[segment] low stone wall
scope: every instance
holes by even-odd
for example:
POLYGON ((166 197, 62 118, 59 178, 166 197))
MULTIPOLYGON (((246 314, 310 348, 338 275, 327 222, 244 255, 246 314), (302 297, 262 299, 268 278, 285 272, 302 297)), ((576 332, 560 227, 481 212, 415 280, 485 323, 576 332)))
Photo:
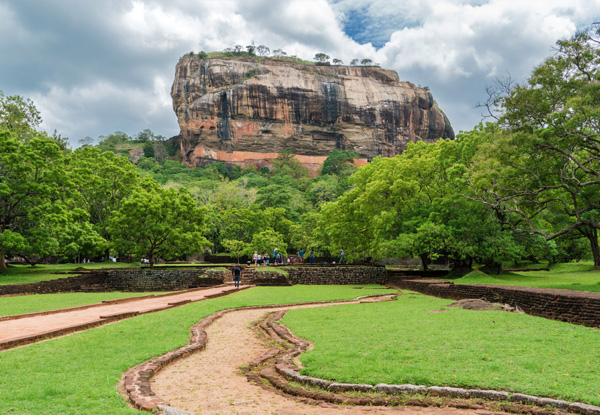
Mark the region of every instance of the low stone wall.
POLYGON ((420 292, 427 295, 457 300, 471 298, 480 298, 491 302, 507 304, 513 307, 519 307, 528 314, 592 327, 600 327, 600 293, 594 293, 581 291, 510 286, 478 285, 465 285, 442 281, 432 280, 409 280, 399 279, 392 282, 400 288, 420 292))
POLYGON ((385 284, 388 279, 387 270, 383 267, 359 267, 334 266, 330 267, 320 267, 290 268, 286 269, 290 283, 294 285, 298 284, 313 285, 338 285, 385 284))
POLYGON ((172 291, 223 284, 226 271, 221 271, 198 269, 183 269, 143 269, 113 270, 108 273, 108 284, 110 289, 122 291, 172 291))
MULTIPOLYGON (((273 271, 261 271, 248 267, 242 271, 240 280, 242 284, 249 284, 261 286, 288 286, 292 285, 286 275, 282 273, 273 271)), ((233 280, 232 275, 229 279, 233 280)))
POLYGON ((60 278, 53 280, 30 284, 0 285, 0 295, 36 294, 42 294, 66 292, 97 291, 106 291, 108 286, 108 272, 91 272, 79 276, 60 278))
MULTIPOLYGON (((241 276, 241 283, 265 286, 286 286, 299 284, 308 285, 352 285, 375 284, 385 284, 388 279, 387 271, 384 267, 332 266, 311 266, 307 267, 287 266, 282 266, 280 269, 288 275, 281 272, 271 271, 263 271, 258 267, 244 267, 241 276)), ((233 281, 233 276, 227 276, 226 281, 233 281)))

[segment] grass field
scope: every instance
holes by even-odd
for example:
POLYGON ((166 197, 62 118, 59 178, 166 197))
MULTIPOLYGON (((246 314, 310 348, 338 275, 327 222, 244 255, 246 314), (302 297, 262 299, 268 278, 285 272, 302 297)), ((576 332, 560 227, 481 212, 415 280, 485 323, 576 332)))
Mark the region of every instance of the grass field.
POLYGON ((438 385, 503 390, 600 404, 600 380, 597 363, 600 359, 600 330, 530 316, 499 311, 472 311, 443 307, 453 301, 429 297, 415 293, 406 292, 398 301, 357 306, 347 305, 322 309, 306 309, 289 311, 283 321, 296 334, 315 343, 315 349, 300 357, 305 367, 302 373, 341 382, 438 385))
POLYGON ((17 296, 5 297, 0 297, 0 316, 21 314, 58 309, 83 305, 99 303, 105 300, 109 300, 153 294, 163 294, 156 292, 144 292, 140 293, 124 292, 110 292, 106 293, 65 293, 17 296))
POLYGON ((596 292, 600 292, 600 271, 596 270, 591 270, 593 263, 589 262, 558 264, 553 266, 550 271, 505 272, 500 276, 488 275, 481 272, 474 272, 462 278, 451 280, 456 284, 484 284, 505 285, 578 290, 596 292))
POLYGON ((362 295, 384 293, 381 289, 355 289, 351 286, 295 286, 291 287, 260 287, 242 291, 232 295, 199 302, 157 313, 149 314, 64 337, 0 353, 0 413, 27 415, 110 415, 141 414, 128 406, 116 389, 122 372, 154 356, 160 355, 188 343, 189 339, 189 327, 203 318, 221 309, 250 305, 280 304, 296 302, 350 299, 362 295))

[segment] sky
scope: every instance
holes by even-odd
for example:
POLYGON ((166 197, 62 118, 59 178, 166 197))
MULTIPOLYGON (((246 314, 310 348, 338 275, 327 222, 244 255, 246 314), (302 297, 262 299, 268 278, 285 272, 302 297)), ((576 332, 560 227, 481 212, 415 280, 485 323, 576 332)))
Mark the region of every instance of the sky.
POLYGON ((428 87, 457 132, 470 130, 482 120, 482 111, 475 105, 486 100, 485 89, 498 78, 510 77, 520 83, 525 83, 535 67, 552 54, 557 40, 567 38, 600 19, 600 0, 151 0, 0 0, 0 90, 6 95, 20 95, 33 101, 41 113, 43 129, 69 138, 71 148, 77 148, 87 136, 95 140, 119 130, 133 136, 146 128, 167 138, 179 134, 176 115, 173 111, 170 90, 179 58, 190 51, 219 51, 235 45, 264 44, 272 50, 279 49, 308 61, 321 52, 348 64, 352 59, 371 59, 385 68, 396 70, 401 80, 428 87))

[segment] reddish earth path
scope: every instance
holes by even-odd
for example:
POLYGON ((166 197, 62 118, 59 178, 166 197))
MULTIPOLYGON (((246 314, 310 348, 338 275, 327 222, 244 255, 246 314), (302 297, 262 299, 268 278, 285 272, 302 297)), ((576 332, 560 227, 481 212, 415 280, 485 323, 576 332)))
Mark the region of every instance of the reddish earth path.
MULTIPOLYGON (((82 330, 140 314, 164 310, 179 305, 225 294, 236 290, 232 285, 202 289, 189 290, 176 294, 131 300, 121 303, 100 304, 87 308, 45 315, 39 315, 23 318, 0 321, 0 350, 7 349, 82 330)), ((240 288, 247 288, 250 286, 241 286, 240 288)))
POLYGON ((268 312, 277 310, 310 307, 321 307, 335 304, 320 304, 307 306, 275 307, 271 309, 234 311, 225 315, 207 327, 208 342, 204 350, 177 361, 165 368, 151 379, 151 390, 171 405, 173 409, 169 408, 169 414, 234 415, 343 415, 374 414, 441 415, 510 415, 504 412, 495 412, 484 410, 459 409, 450 407, 367 407, 341 406, 330 404, 310 405, 250 383, 239 368, 261 356, 273 347, 260 338, 252 328, 250 323, 259 319, 268 312))

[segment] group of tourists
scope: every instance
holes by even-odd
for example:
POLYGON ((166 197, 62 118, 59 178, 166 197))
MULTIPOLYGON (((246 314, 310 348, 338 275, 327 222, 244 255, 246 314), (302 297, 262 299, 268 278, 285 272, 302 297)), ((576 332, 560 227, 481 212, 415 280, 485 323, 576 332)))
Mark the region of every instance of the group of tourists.
MULTIPOLYGON (((254 264, 254 266, 266 266, 270 265, 272 260, 273 265, 304 263, 304 257, 305 253, 302 249, 298 252, 296 256, 286 256, 286 252, 279 252, 277 248, 275 248, 272 256, 269 255, 269 253, 261 254, 255 251, 252 257, 252 261, 254 264)), ((313 250, 310 251, 309 260, 311 265, 314 261, 313 250)))

